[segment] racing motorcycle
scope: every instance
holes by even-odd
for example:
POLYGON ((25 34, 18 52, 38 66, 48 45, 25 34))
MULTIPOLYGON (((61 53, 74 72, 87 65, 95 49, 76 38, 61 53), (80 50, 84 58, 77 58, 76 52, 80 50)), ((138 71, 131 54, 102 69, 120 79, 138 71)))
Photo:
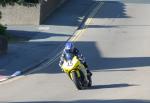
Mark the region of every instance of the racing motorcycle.
POLYGON ((68 74, 69 78, 73 81, 78 90, 81 90, 92 86, 92 83, 91 76, 87 74, 86 68, 84 66, 78 58, 78 57, 72 54, 69 54, 69 52, 66 56, 66 61, 65 59, 63 65, 62 63, 62 68, 65 73, 68 74))

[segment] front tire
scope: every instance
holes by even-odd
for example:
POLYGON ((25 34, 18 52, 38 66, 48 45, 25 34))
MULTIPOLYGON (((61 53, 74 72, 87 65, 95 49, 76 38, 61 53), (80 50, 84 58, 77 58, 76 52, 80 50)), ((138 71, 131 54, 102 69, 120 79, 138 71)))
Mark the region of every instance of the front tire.
POLYGON ((77 89, 80 90, 82 89, 82 86, 78 77, 77 73, 74 71, 72 73, 72 80, 74 83, 77 89))
POLYGON ((93 86, 92 85, 92 79, 90 75, 88 76, 87 76, 89 81, 88 86, 89 87, 93 86))

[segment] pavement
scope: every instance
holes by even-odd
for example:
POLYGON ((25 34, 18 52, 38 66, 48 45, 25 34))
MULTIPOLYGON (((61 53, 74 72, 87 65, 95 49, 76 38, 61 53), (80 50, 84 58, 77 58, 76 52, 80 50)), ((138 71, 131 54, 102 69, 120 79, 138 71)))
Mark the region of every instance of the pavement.
POLYGON ((62 49, 65 42, 70 39, 77 29, 78 30, 82 25, 82 24, 85 20, 88 14, 96 4, 97 3, 92 0, 69 0, 69 1, 56 10, 42 25, 36 26, 31 26, 26 25, 26 26, 22 25, 16 26, 10 25, 12 26, 8 26, 8 32, 12 35, 14 35, 25 39, 24 41, 20 41, 11 43, 9 43, 8 48, 8 52, 6 55, 0 56, 0 81, 4 81, 16 76, 23 74, 33 69, 46 61, 53 60, 56 56, 62 49))

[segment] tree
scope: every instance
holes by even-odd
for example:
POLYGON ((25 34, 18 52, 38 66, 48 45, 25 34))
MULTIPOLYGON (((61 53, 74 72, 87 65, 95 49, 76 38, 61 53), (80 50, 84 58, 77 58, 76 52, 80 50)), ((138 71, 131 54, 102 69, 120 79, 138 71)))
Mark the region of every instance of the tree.
MULTIPOLYGON (((0 35, 5 35, 6 26, 5 28, 4 26, 0 24, 0 35)), ((2 16, 1 15, 1 11, 0 14, 0 20, 2 16)))
MULTIPOLYGON (((8 42, 6 36, 6 27, 5 27, 0 24, 0 55, 3 54, 5 54, 7 52, 8 46, 8 42)), ((1 11, 0 13, 0 19, 1 17, 1 11)))

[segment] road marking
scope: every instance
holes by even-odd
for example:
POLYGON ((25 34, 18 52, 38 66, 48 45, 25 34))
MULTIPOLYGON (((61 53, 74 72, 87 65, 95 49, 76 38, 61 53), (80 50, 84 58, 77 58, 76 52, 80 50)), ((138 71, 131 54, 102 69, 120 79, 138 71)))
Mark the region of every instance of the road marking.
POLYGON ((92 24, 93 18, 96 14, 97 14, 99 10, 104 4, 104 2, 99 2, 99 3, 93 10, 89 15, 88 18, 83 25, 83 28, 82 28, 75 33, 75 36, 69 41, 74 41, 74 42, 78 40, 81 36, 81 34, 82 34, 88 29, 86 29, 91 22, 92 24))
POLYGON ((0 75, 0 82, 7 80, 8 77, 6 76, 0 75))
POLYGON ((48 26, 40 26, 38 29, 41 31, 46 31, 50 29, 50 27, 48 26))

